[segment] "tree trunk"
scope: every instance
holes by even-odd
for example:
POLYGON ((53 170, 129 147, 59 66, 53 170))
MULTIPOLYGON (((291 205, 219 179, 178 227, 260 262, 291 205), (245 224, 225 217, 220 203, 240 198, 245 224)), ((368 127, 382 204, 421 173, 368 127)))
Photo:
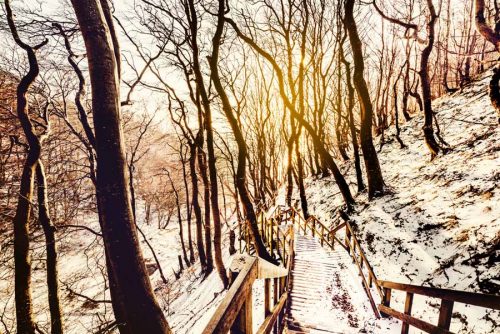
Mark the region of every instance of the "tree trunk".
POLYGON ((41 142, 36 134, 28 112, 27 92, 39 73, 38 61, 34 50, 44 45, 47 41, 36 47, 32 47, 24 43, 20 38, 15 25, 9 0, 5 0, 5 4, 8 24, 16 44, 24 50, 27 54, 29 65, 28 73, 22 77, 17 87, 16 98, 16 109, 18 118, 28 143, 28 151, 21 176, 17 207, 13 221, 14 229, 15 296, 17 331, 19 333, 34 334, 36 325, 33 318, 32 309, 31 284, 31 259, 29 247, 29 225, 31 213, 31 204, 34 188, 35 169, 41 154, 41 142))
MULTIPOLYGON (((482 36, 495 47, 496 51, 500 53, 500 24, 497 20, 494 31, 487 25, 484 13, 485 7, 485 0, 475 0, 475 8, 476 16, 475 20, 477 29, 482 36)), ((500 124, 500 66, 493 69, 493 74, 489 86, 489 94, 492 105, 496 111, 498 116, 498 121, 500 124)), ((498 18, 498 8, 495 1, 495 14, 498 18)))
POLYGON ((346 77, 348 96, 348 107, 349 127, 353 149, 354 160, 357 183, 358 192, 361 192, 365 190, 365 186, 363 180, 361 164, 359 153, 358 139, 354 122, 354 117, 353 113, 354 105, 354 88, 351 82, 351 70, 349 62, 346 60, 342 45, 339 50, 342 63, 344 64, 346 71, 346 77))
POLYGON ((293 161, 293 148, 294 142, 293 138, 295 135, 295 126, 292 117, 290 121, 291 127, 292 132, 289 139, 287 141, 287 171, 286 169, 287 184, 285 202, 287 206, 291 206, 291 200, 293 193, 293 177, 292 173, 293 165, 292 167, 293 161))
POLYGON ((46 242, 46 251, 47 283, 49 307, 51 318, 51 334, 62 334, 63 330, 62 317, 59 296, 57 260, 57 251, 55 235, 55 228, 51 221, 48 208, 47 185, 43 163, 39 159, 36 170, 37 188, 38 202, 39 222, 43 229, 46 242))
POLYGON ((423 129, 425 141, 431 154, 431 159, 432 161, 441 149, 434 136, 433 121, 432 99, 431 92, 431 85, 428 72, 428 61, 433 48, 435 35, 435 23, 438 17, 431 0, 427 0, 428 6, 431 13, 430 19, 427 25, 428 29, 428 41, 426 46, 422 52, 420 62, 420 69, 419 74, 421 82, 422 95, 424 114, 424 124, 423 129))
MULTIPOLYGON (((258 228, 256 215, 246 185, 246 164, 248 156, 246 143, 240 127, 239 128, 238 122, 233 113, 232 108, 227 95, 222 85, 218 70, 219 52, 220 45, 225 22, 224 14, 225 10, 225 0, 218 0, 217 26, 212 43, 213 47, 212 51, 212 55, 209 60, 211 72, 211 78, 215 88, 220 97, 222 104, 222 108, 227 119, 230 125, 238 147, 238 160, 236 176, 237 180, 237 185, 241 200, 245 210, 255 248, 258 256, 270 262, 277 263, 268 252, 261 238, 258 228)), ((219 272, 219 275, 227 281, 227 276, 224 269, 224 273, 219 272)))
POLYGON ((201 265, 204 271, 207 265, 205 251, 203 241, 202 227, 203 223, 201 209, 199 202, 199 193, 198 180, 196 172, 196 154, 197 146, 194 144, 190 146, 190 154, 189 161, 190 171, 192 190, 192 202, 193 210, 195 215, 196 227, 196 243, 201 265))
POLYGON ((194 254, 192 236, 192 230, 191 226, 192 220, 192 206, 189 197, 189 191, 187 171, 185 163, 186 161, 184 156, 182 161, 183 181, 185 189, 186 200, 187 216, 188 243, 189 259, 190 264, 194 263, 195 259, 194 254))
POLYGON ((131 332, 172 333, 161 309, 156 300, 145 268, 132 213, 123 145, 123 134, 120 119, 119 84, 119 61, 115 54, 116 48, 112 42, 111 26, 106 23, 104 9, 96 0, 72 1, 85 44, 88 58, 92 92, 92 102, 97 148, 97 189, 103 221, 102 231, 104 243, 113 276, 121 297, 125 321, 131 332))
POLYGON ((206 275, 210 274, 213 270, 213 266, 212 243, 211 236, 210 201, 210 189, 208 177, 207 172, 207 167, 206 158, 204 152, 198 147, 198 159, 202 180, 204 187, 204 231, 206 263, 206 268, 205 273, 206 275))
POLYGON ((384 194, 384 182, 377 154, 373 144, 372 133, 373 107, 371 102, 368 88, 364 76, 364 62, 361 41, 359 37, 354 16, 354 0, 346 0, 345 5, 345 18, 344 23, 350 39, 354 62, 354 70, 353 81, 357 92, 360 105, 361 115, 361 123, 360 140, 364 158, 368 181, 368 194, 370 199, 384 194))
POLYGON ((179 228, 179 234, 181 245, 182 254, 187 267, 191 266, 190 265, 190 262, 188 258, 184 240, 183 226, 182 219, 181 208, 181 204, 179 198, 179 194, 169 173, 167 171, 167 175, 169 179, 172 189, 174 193, 177 211, 178 220, 179 228))

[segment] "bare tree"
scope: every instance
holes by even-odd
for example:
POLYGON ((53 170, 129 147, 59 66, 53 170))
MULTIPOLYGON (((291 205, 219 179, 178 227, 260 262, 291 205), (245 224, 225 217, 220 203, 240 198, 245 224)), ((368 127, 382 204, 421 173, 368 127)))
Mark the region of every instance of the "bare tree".
POLYGON ((36 55, 36 51, 47 43, 47 39, 33 47, 25 43, 19 36, 13 17, 13 13, 10 4, 10 0, 6 0, 5 4, 9 28, 16 44, 26 52, 29 64, 29 70, 22 78, 17 87, 16 99, 17 103, 16 109, 19 120, 28 144, 28 152, 23 168, 16 212, 13 220, 14 230, 15 289, 17 328, 18 333, 34 334, 36 326, 33 317, 31 291, 31 260, 29 248, 29 223, 32 209, 31 204, 34 188, 35 170, 41 155, 42 144, 45 136, 37 134, 28 111, 27 92, 39 74, 39 67, 36 55))
POLYGON ((438 18, 438 14, 432 0, 426 0, 427 8, 429 12, 426 25, 427 33, 427 37, 426 41, 422 41, 418 36, 419 28, 417 24, 404 22, 398 19, 390 17, 383 13, 381 9, 377 5, 375 1, 373 3, 374 7, 382 17, 390 22, 401 26, 405 28, 407 32, 413 31, 413 35, 408 36, 408 38, 412 37, 425 45, 420 56, 420 68, 418 73, 420 78, 420 82, 422 95, 422 102, 424 114, 424 124, 423 129, 425 142, 431 154, 431 161, 436 157, 440 150, 446 153, 448 149, 440 145, 436 140, 433 127, 434 113, 432 108, 431 79, 429 76, 429 59, 434 46, 436 36, 435 32, 435 28, 438 18))
MULTIPOLYGON (((271 262, 275 262, 263 243, 258 229, 257 218, 246 187, 246 172, 247 148, 244 137, 232 110, 231 104, 221 82, 218 65, 219 57, 219 50, 225 22, 224 14, 226 13, 225 0, 218 0, 217 27, 212 42, 212 54, 209 61, 211 72, 211 78, 215 88, 222 102, 222 108, 230 125, 238 147, 238 165, 236 174, 237 180, 237 185, 242 203, 243 204, 256 250, 259 257, 271 262)), ((218 237, 220 243, 220 234, 218 237)))
MULTIPOLYGON (((477 29, 484 38, 494 46, 496 51, 500 53, 500 21, 496 20, 494 29, 490 28, 486 21, 485 12, 485 0, 475 0, 475 20, 477 29)), ((500 124, 500 67, 496 67, 493 71, 493 75, 490 81, 489 90, 490 99, 494 108, 499 116, 498 120, 500 124)), ((497 13, 498 16, 498 10, 497 13)))
POLYGON ((123 146, 123 137, 120 120, 119 83, 119 48, 112 24, 107 1, 87 0, 89 1, 72 1, 86 47, 92 88, 92 102, 97 148, 97 191, 99 195, 99 209, 104 217, 102 234, 111 268, 121 295, 121 303, 127 328, 131 332, 147 331, 149 333, 170 333, 171 331, 154 295, 146 270, 139 245, 131 207, 123 146))
POLYGON ((353 82, 357 92, 361 111, 361 124, 360 139, 367 176, 368 182, 368 190, 369 198, 383 195, 384 191, 384 183, 380 166, 375 148, 373 144, 372 131, 373 108, 368 89, 364 76, 364 62, 362 50, 362 44, 357 29, 356 23, 354 17, 354 0, 347 0, 345 3, 345 11, 344 24, 348 32, 353 54, 354 66, 353 82))

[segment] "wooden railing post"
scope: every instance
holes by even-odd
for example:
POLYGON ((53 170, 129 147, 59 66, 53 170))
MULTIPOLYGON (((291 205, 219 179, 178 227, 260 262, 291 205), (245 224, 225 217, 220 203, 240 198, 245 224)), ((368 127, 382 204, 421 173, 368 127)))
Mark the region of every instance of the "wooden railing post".
POLYGON ((240 221, 238 225, 239 229, 239 251, 241 255, 242 252, 242 237, 243 239, 242 232, 242 226, 240 221))
POLYGON ((245 221, 245 238, 247 253, 250 254, 250 240, 248 228, 248 221, 245 221))
MULTIPOLYGON (((407 292, 406 297, 404 310, 404 314, 411 315, 411 312, 413 300, 413 293, 407 292)), ((403 334, 407 334, 409 333, 409 329, 410 327, 408 323, 404 322, 403 322, 402 326, 402 330, 401 333, 403 334)))
MULTIPOLYGON (((382 305, 387 306, 385 307, 390 307, 391 295, 392 290, 389 288, 384 288, 384 295, 382 301, 382 305)), ((381 311, 381 315, 384 317, 387 317, 388 315, 382 312, 381 311)))
POLYGON ((438 324, 438 327, 444 329, 449 330, 451 322, 452 315, 454 303, 455 302, 443 299, 442 299, 440 308, 438 324))
POLYGON ((271 279, 265 279, 264 282, 264 309, 265 317, 267 317, 271 312, 271 279))
POLYGON ((347 224, 346 225, 345 240, 347 247, 348 245, 347 250, 348 254, 350 254, 350 249, 349 244, 350 246, 351 233, 349 228, 347 224))
POLYGON ((321 236, 321 245, 322 247, 324 243, 324 239, 325 229, 324 225, 322 225, 321 236))
POLYGON ((230 332, 232 334, 253 334, 252 317, 252 292, 251 288, 242 307, 235 320, 235 321, 231 327, 230 332))
POLYGON ((260 225, 261 229, 260 229, 263 236, 264 234, 264 243, 266 240, 264 233, 265 234, 264 232, 265 224, 264 225, 265 220, 263 214, 263 213, 260 214, 261 222, 260 220, 261 224, 260 225))
MULTIPOLYGON (((276 304, 279 298, 278 294, 279 284, 279 278, 274 278, 273 290, 274 294, 274 304, 276 304)), ((275 324, 274 329, 274 334, 278 334, 278 324, 275 324)))

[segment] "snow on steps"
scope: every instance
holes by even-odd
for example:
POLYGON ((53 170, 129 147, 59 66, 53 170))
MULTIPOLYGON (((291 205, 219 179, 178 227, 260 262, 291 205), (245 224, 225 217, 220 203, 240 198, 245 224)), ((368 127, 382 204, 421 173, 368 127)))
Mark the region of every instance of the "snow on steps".
POLYGON ((288 311, 286 317, 287 333, 369 333, 378 332, 382 328, 387 329, 396 325, 394 321, 387 319, 376 320, 355 268, 347 252, 339 247, 334 251, 328 250, 320 245, 318 241, 311 236, 303 236, 296 232, 294 268, 292 272, 292 284, 288 311))

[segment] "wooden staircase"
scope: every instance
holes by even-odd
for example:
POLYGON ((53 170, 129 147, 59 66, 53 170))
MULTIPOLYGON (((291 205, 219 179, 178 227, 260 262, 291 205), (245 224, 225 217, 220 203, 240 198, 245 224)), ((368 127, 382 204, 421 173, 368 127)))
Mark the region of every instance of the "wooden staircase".
POLYGON ((329 299, 335 275, 341 269, 334 253, 324 249, 316 239, 310 236, 297 235, 295 241, 295 259, 291 277, 289 302, 286 314, 286 327, 289 333, 337 333, 335 321, 332 321, 336 312, 343 312, 332 307, 333 301, 329 299))
MULTIPOLYGON (((412 326, 428 333, 449 334, 454 303, 462 303, 496 310, 500 310, 500 296, 425 287, 378 280, 349 222, 344 222, 330 230, 312 215, 306 220, 295 209, 276 206, 268 213, 260 212, 258 220, 261 235, 270 252, 277 257, 288 271, 286 276, 264 279, 264 304, 265 320, 256 333, 305 333, 316 334, 339 333, 377 333, 376 327, 367 326, 381 321, 380 318, 392 317, 401 321, 401 334, 407 334, 412 326), (413 295, 436 298, 441 301, 437 326, 412 316, 413 295), (390 306, 392 291, 399 291, 406 294, 406 301, 402 313, 390 306), (372 319, 358 319, 361 314, 372 315, 372 319)), ((257 258, 251 257, 239 274, 203 333, 252 333, 252 286, 257 276, 257 258)), ((240 252, 252 253, 253 249, 246 222, 239 223, 240 252)))

